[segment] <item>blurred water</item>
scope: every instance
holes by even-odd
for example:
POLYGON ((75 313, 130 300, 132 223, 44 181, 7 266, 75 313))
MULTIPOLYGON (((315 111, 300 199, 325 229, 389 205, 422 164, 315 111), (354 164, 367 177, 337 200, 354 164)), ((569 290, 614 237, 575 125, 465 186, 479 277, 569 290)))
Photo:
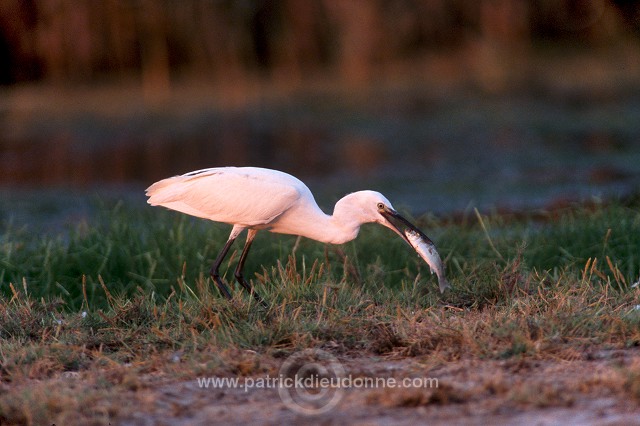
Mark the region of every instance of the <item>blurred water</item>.
POLYGON ((334 171, 333 186, 351 189, 368 185, 380 188, 389 193, 392 200, 417 212, 431 211, 442 212, 464 209, 469 206, 522 208, 537 207, 560 201, 619 196, 636 192, 640 183, 640 98, 608 99, 603 101, 525 97, 472 98, 465 96, 429 100, 423 96, 406 94, 397 104, 383 103, 374 104, 356 120, 344 119, 339 134, 342 146, 356 146, 360 151, 346 152, 354 157, 334 171), (349 164, 361 164, 351 173, 349 164), (372 151, 377 152, 375 160, 370 159, 372 151))
POLYGON ((18 216, 27 211, 49 210, 58 198, 68 210, 88 213, 87 200, 96 197, 118 198, 118 194, 132 203, 144 203, 143 188, 157 179, 205 167, 232 165, 268 166, 289 172, 305 180, 326 212, 344 193, 360 189, 378 189, 396 205, 418 215, 427 212, 444 213, 474 207, 538 208, 559 202, 622 196, 638 192, 640 181, 640 95, 631 91, 614 95, 575 93, 530 93, 491 95, 463 91, 446 94, 412 88, 396 88, 351 95, 334 92, 306 93, 276 100, 264 100, 232 109, 204 103, 167 105, 151 108, 135 102, 109 111, 87 108, 45 109, 36 114, 6 112, 0 116, 0 129, 3 135, 0 162, 3 187, 0 220, 18 216), (66 188, 70 186, 77 190, 48 196, 42 188, 66 188), (28 192, 14 188, 25 184, 40 190, 28 192), (47 200, 41 208, 36 200, 47 200))

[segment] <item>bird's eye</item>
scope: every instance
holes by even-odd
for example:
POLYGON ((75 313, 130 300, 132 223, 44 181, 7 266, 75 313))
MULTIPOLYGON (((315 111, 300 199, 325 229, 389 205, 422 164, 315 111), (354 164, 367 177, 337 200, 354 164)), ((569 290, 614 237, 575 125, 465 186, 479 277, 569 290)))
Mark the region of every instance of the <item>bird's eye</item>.
POLYGON ((385 207, 384 203, 380 202, 377 205, 378 210, 384 210, 385 208, 385 207))

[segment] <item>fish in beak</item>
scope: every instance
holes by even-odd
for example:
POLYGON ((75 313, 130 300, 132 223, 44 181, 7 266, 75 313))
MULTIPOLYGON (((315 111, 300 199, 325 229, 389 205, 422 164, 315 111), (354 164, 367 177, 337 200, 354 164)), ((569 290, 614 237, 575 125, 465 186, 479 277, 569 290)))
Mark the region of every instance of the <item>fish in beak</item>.
POLYGON ((433 241, 414 225, 391 208, 380 203, 378 210, 385 220, 380 223, 391 229, 403 238, 404 241, 408 243, 429 266, 432 274, 435 272, 438 278, 440 290, 442 294, 450 285, 445 276, 444 271, 444 266, 433 241))

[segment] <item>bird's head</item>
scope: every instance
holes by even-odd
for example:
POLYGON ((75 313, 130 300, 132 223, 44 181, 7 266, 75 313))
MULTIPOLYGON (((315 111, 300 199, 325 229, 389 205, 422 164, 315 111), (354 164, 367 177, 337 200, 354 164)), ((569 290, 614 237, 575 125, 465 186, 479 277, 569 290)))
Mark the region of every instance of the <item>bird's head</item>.
POLYGON ((353 231, 349 235, 349 239, 343 239, 347 241, 356 237, 361 223, 378 223, 394 231, 425 260, 433 272, 435 271, 438 276, 441 292, 450 287, 444 275, 442 262, 434 244, 423 232, 397 212, 383 195, 374 191, 360 191, 346 196, 336 203, 334 214, 344 226, 345 225, 353 231))
POLYGON ((415 231, 430 241, 417 227, 398 213, 387 198, 379 192, 366 190, 353 193, 340 200, 336 206, 336 210, 350 210, 346 215, 350 215, 356 220, 362 223, 372 222, 380 224, 392 230, 400 236, 406 242, 411 245, 406 235, 405 231, 408 229, 415 231))

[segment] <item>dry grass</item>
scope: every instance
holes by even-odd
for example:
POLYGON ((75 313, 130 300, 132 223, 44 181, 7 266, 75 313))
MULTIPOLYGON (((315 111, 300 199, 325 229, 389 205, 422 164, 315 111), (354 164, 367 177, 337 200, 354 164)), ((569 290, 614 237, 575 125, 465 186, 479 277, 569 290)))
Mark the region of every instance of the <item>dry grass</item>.
POLYGON ((321 348, 339 357, 351 370, 365 374, 434 375, 441 378, 438 389, 370 390, 360 403, 394 409, 458 405, 477 406, 498 414, 500 406, 516 410, 579 406, 585 398, 606 395, 640 405, 639 377, 640 313, 637 309, 639 290, 630 286, 637 279, 640 218, 632 207, 613 205, 585 213, 575 209, 546 224, 527 219, 504 223, 500 217, 485 217, 475 225, 442 224, 434 230, 448 263, 453 291, 440 296, 434 282, 415 278, 419 264, 403 246, 394 246, 374 230, 364 232, 362 244, 335 251, 305 242, 293 254, 287 241, 279 239, 271 249, 257 249, 255 284, 271 305, 265 311, 239 290, 231 303, 218 296, 202 269, 189 272, 191 259, 211 258, 214 250, 197 235, 194 222, 163 218, 150 223, 144 236, 129 213, 116 213, 102 228, 73 234, 70 241, 35 243, 15 230, 6 229, 2 242, 2 284, 5 290, 0 302, 0 419, 3 424, 106 424, 143 412, 152 413, 164 410, 157 405, 166 397, 155 385, 194 380, 202 376, 245 377, 275 376, 285 357, 303 348, 321 348), (361 369, 386 363, 402 364, 409 359, 414 369, 368 372, 361 369), (63 278, 84 264, 75 287, 63 278), (258 269, 257 263, 268 265, 275 252, 286 254, 272 267, 258 269), (33 269, 33 263, 48 256, 49 271, 33 269), (111 247, 109 258, 95 257, 99 246, 111 247), (378 257, 382 243, 390 253, 388 260, 378 257), (167 273, 167 259, 174 259, 175 271, 167 273))

